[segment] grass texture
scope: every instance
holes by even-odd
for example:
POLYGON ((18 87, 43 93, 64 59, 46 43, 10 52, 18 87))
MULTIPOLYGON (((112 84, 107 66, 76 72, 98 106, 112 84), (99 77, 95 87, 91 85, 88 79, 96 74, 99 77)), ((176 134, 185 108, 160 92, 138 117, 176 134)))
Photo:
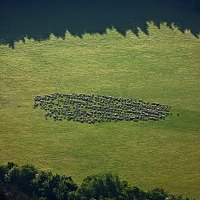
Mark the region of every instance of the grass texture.
POLYGON ((75 37, 67 32, 65 38, 58 38, 53 35, 47 40, 39 42, 27 38, 23 41, 15 43, 15 48, 11 49, 6 45, 0 45, 0 157, 1 164, 12 161, 21 165, 27 163, 33 164, 42 170, 51 170, 56 173, 71 175, 75 181, 80 183, 85 176, 98 173, 111 171, 118 174, 131 183, 144 189, 149 189, 157 187, 163 187, 171 193, 180 194, 200 198, 200 121, 200 40, 192 35, 189 31, 181 32, 175 27, 169 28, 163 23, 159 28, 152 23, 148 23, 148 36, 140 30, 138 37, 128 30, 124 37, 114 29, 108 29, 106 35, 95 34, 91 35, 86 33, 81 37, 75 37), (96 94, 126 98, 140 98, 146 101, 171 105, 173 114, 164 121, 152 122, 109 122, 98 124, 83 124, 71 121, 54 122, 53 120, 45 120, 43 110, 33 109, 33 96, 55 93, 53 92, 96 94), (180 112, 180 116, 175 115, 180 112))

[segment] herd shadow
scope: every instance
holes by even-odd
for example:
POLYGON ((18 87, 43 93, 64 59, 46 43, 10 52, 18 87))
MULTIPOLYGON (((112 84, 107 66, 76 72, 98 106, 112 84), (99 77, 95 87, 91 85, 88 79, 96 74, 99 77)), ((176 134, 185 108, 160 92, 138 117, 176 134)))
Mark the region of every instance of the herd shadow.
POLYGON ((190 29, 193 35, 197 36, 200 32, 200 1, 196 0, 116 0, 52 0, 0 0, 0 44, 9 44, 9 46, 14 47, 14 42, 21 40, 25 37, 32 38, 38 41, 48 39, 51 33, 59 37, 64 37, 67 31, 68 31, 77 36, 81 36, 85 33, 97 33, 104 34, 107 28, 115 27, 120 34, 125 34, 127 30, 132 30, 136 35, 138 32, 138 27, 148 35, 147 21, 153 21, 158 26, 165 21, 170 28, 170 24, 175 24, 182 31, 190 29))

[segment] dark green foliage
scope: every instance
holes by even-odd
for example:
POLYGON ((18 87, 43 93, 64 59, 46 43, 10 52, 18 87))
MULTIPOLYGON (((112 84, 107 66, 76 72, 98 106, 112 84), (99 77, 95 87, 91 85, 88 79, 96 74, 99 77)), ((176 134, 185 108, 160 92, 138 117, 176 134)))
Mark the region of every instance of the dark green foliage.
POLYGON ((16 185, 24 192, 28 194, 30 194, 32 190, 32 188, 31 190, 32 185, 31 181, 35 178, 37 171, 32 165, 25 165, 20 167, 16 166, 15 166, 9 170, 5 177, 5 181, 11 185, 16 185))
POLYGON ((128 188, 127 192, 129 199, 129 200, 133 199, 138 200, 147 199, 147 195, 146 192, 145 192, 137 187, 132 187, 134 188, 128 188))
POLYGON ((184 198, 181 196, 177 197, 169 194, 164 190, 159 188, 154 189, 150 191, 146 192, 142 190, 137 187, 130 187, 126 181, 122 181, 116 174, 109 173, 90 176, 86 177, 83 182, 79 188, 73 181, 71 177, 55 174, 55 175, 50 172, 38 171, 34 166, 30 165, 24 165, 20 167, 14 163, 8 163, 6 166, 0 165, 0 200, 67 200, 167 200, 189 200, 188 198, 184 198))
POLYGON ((107 198, 114 199, 127 199, 127 192, 126 192, 128 185, 128 183, 124 181, 121 181, 117 175, 115 175, 108 173, 110 174, 105 174, 93 176, 86 177, 83 181, 83 182, 78 191, 81 196, 81 197, 85 197, 87 199, 92 199, 90 198, 99 199, 109 199, 107 198))
POLYGON ((8 178, 10 171, 14 168, 18 166, 16 164, 12 162, 8 162, 6 166, 2 165, 0 165, 0 180, 1 182, 5 182, 8 181, 9 177, 8 178))
POLYGON ((5 199, 6 199, 5 191, 1 185, 0 188, 0 199, 4 200, 5 199))
POLYGON ((134 200, 132 199, 138 200, 147 199, 147 193, 146 193, 142 190, 136 187, 130 187, 126 181, 121 181, 117 175, 109 173, 105 174, 103 174, 92 176, 86 177, 83 181, 82 185, 80 187, 77 191, 77 195, 78 193, 79 195, 77 199, 89 199, 96 200, 94 199, 105 200, 134 200))
POLYGON ((148 192, 148 199, 153 200, 165 200, 168 196, 167 192, 160 188, 156 188, 148 192))
POLYGON ((57 175, 58 174, 54 175, 50 172, 42 172, 42 170, 32 182, 33 186, 33 189, 35 192, 39 197, 43 197, 49 199, 68 199, 68 193, 77 189, 77 186, 70 177, 57 175))
POLYGON ((0 186, 0 200, 38 200, 38 198, 33 196, 31 197, 24 193, 16 187, 14 186, 3 186, 1 183, 0 186))
POLYGON ((4 166, 0 165, 0 180, 3 181, 4 179, 5 173, 6 171, 4 166))
MULTIPOLYGON (((22 194, 26 196, 20 199, 30 198, 27 196, 36 196, 43 199, 57 200, 57 199, 61 200, 68 199, 68 193, 77 189, 76 185, 70 177, 58 175, 54 175, 50 172, 45 172, 41 171, 39 172, 35 167, 31 165, 27 165, 19 166, 13 163, 9 163, 5 166, 0 166, 0 187, 1 189, 0 193, 1 197, 0 199, 4 198, 5 194, 10 194, 11 196, 16 193, 22 194)), ((9 197, 5 199, 13 199, 9 197)))

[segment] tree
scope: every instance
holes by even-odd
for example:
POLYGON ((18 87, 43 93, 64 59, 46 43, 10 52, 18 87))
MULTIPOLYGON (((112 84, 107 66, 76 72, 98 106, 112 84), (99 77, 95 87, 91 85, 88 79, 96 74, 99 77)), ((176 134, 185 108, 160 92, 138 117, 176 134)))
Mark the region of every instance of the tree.
POLYGON ((137 200, 142 200, 147 198, 147 193, 137 187, 131 187, 133 188, 128 188, 127 191, 128 196, 128 200, 134 200, 132 199, 137 200))
POLYGON ((78 192, 82 198, 85 197, 85 199, 92 199, 90 198, 99 199, 117 199, 115 200, 127 199, 127 194, 126 190, 128 186, 128 183, 125 181, 121 181, 119 177, 117 175, 109 173, 105 174, 101 174, 93 176, 89 176, 84 179, 82 184, 79 189, 78 192))
POLYGON ((148 192, 148 199, 151 200, 165 200, 168 196, 167 192, 160 188, 156 188, 148 192))
POLYGON ((24 165, 20 167, 16 165, 12 165, 12 167, 7 167, 8 170, 7 171, 5 175, 5 182, 10 184, 11 185, 16 186, 21 190, 27 194, 33 195, 32 194, 32 181, 36 176, 37 171, 35 167, 31 165, 24 165))
POLYGON ((76 191, 77 190, 77 186, 73 181, 71 177, 59 175, 58 174, 54 175, 50 172, 46 172, 40 171, 42 172, 39 172, 35 179, 32 181, 34 193, 38 195, 38 197, 42 197, 53 200, 61 200, 68 199, 69 197, 70 192, 76 191))

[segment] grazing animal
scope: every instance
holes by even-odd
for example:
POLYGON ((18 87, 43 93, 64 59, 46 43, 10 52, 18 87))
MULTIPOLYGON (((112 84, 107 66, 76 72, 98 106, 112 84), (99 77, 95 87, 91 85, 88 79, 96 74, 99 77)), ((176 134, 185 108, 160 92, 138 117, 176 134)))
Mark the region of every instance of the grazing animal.
MULTIPOLYGON (((136 100, 135 98, 134 100, 127 98, 118 98, 110 96, 99 95, 75 94, 66 94, 54 93, 50 95, 38 96, 34 97, 34 110, 38 107, 45 111, 46 111, 45 118, 53 117, 54 121, 61 121, 64 119, 77 121, 81 123, 86 122, 90 124, 105 122, 115 121, 115 122, 123 120, 130 121, 134 121, 134 122, 151 120, 156 121, 163 119, 169 115, 173 115, 170 111, 170 106, 158 103, 154 103, 146 102, 140 99, 136 100)), ((176 115, 179 116, 179 113, 176 115)))

